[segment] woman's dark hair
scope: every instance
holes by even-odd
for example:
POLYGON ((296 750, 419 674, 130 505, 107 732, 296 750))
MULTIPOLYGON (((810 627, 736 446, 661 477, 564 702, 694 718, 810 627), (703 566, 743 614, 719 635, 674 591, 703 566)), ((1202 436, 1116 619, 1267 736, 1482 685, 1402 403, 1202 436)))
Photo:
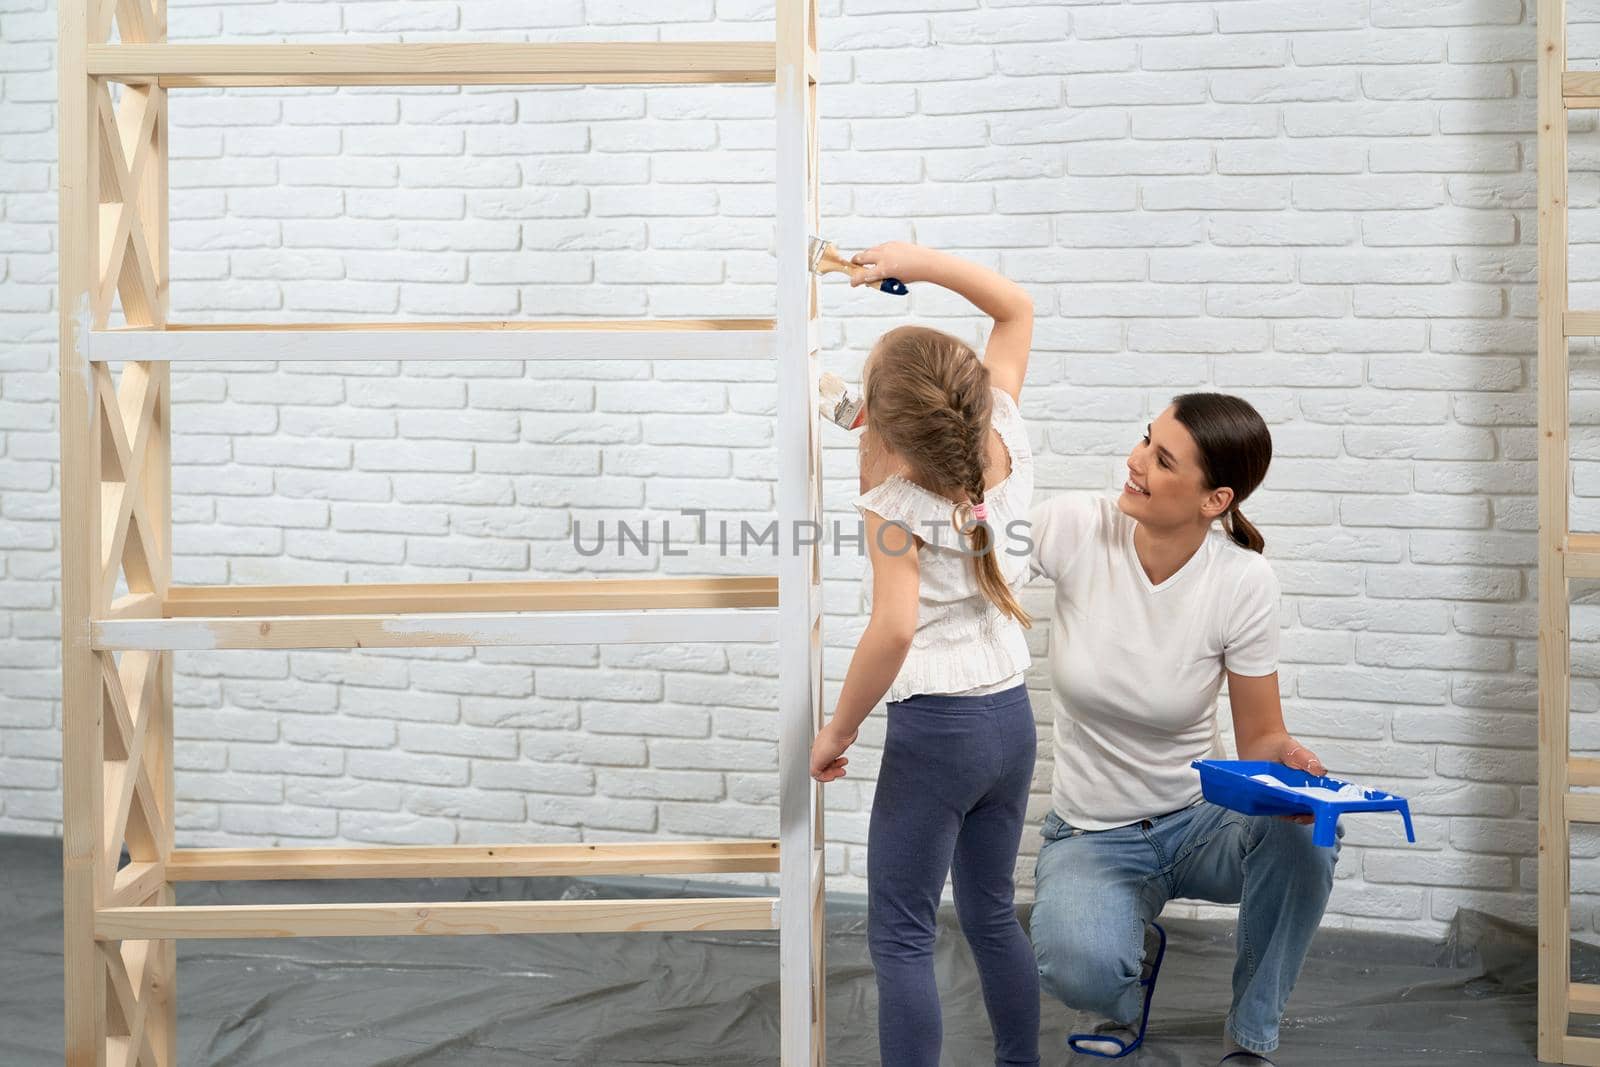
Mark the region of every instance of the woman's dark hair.
POLYGON ((1240 512, 1240 506, 1264 479, 1272 458, 1272 444, 1270 432, 1264 420, 1253 406, 1239 397, 1218 393, 1189 393, 1173 398, 1174 417, 1189 431, 1197 446, 1202 473, 1208 489, 1231 488, 1234 494, 1228 510, 1222 517, 1223 528, 1236 543, 1257 553, 1264 551, 1264 537, 1240 512))

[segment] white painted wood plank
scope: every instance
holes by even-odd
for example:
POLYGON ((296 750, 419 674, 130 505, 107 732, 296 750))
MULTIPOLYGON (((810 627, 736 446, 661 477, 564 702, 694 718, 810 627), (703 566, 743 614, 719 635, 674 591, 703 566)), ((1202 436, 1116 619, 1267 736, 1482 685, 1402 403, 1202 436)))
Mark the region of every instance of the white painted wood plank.
POLYGON ((818 376, 811 313, 815 280, 809 269, 808 237, 819 230, 809 155, 816 124, 807 75, 808 28, 813 0, 778 0, 776 93, 777 185, 776 231, 777 275, 778 515, 786 549, 779 566, 780 993, 780 1051, 782 1067, 813 1067, 826 1057, 816 1038, 821 983, 814 969, 814 938, 822 934, 814 925, 811 860, 819 834, 817 784, 809 775, 809 755, 817 724, 820 680, 812 649, 812 552, 793 550, 793 531, 815 518, 815 480, 818 376))

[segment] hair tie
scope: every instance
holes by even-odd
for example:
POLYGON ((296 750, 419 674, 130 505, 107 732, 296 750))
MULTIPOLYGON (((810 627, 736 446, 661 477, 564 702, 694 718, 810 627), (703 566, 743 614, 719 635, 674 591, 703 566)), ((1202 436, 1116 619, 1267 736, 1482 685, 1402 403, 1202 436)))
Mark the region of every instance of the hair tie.
POLYGON ((971 511, 973 516, 977 521, 982 522, 986 521, 988 516, 987 508, 985 503, 980 502, 971 506, 971 511))

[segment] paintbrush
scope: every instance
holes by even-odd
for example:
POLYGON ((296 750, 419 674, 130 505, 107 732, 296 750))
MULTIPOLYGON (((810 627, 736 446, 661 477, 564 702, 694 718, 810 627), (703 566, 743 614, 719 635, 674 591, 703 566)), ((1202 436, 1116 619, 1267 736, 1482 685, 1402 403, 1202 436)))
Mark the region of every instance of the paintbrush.
POLYGON ((830 372, 824 372, 819 379, 819 410, 822 417, 847 430, 854 430, 865 423, 865 409, 864 398, 839 376, 830 372))
MULTIPOLYGON (((845 259, 833 244, 817 236, 811 236, 809 244, 809 269, 815 274, 842 273, 851 277, 854 282, 868 269, 845 259)), ((908 287, 897 278, 883 278, 877 285, 880 290, 895 295, 904 296, 908 294, 908 287)))

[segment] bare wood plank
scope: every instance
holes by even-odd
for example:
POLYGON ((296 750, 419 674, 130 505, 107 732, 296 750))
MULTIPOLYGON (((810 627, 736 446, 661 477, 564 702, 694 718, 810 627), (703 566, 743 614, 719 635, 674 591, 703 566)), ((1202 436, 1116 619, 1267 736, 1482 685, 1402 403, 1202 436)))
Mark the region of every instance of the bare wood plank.
POLYGON ((772 82, 776 52, 772 42, 720 42, 480 43, 209 45, 100 45, 87 48, 88 73, 111 78, 157 78, 163 86, 351 84, 526 83, 656 83, 772 82))
MULTIPOLYGON (((142 366, 158 401, 149 415, 149 429, 141 481, 128 490, 142 495, 139 542, 144 551, 145 576, 153 593, 163 601, 169 590, 172 572, 171 475, 171 364, 149 361, 142 366)), ((145 154, 134 176, 138 183, 137 201, 129 205, 141 219, 141 238, 155 287, 149 298, 151 326, 164 330, 170 309, 168 97, 165 89, 153 84, 142 87, 152 119, 147 140, 139 146, 145 154)), ((174 657, 158 655, 152 671, 152 687, 142 711, 147 720, 144 762, 151 806, 164 817, 154 829, 162 879, 152 896, 133 902, 140 905, 174 906, 176 900, 173 886, 165 877, 164 864, 173 851, 175 839, 175 782, 173 696, 174 657)), ((145 967, 148 986, 145 1020, 155 1063, 167 1067, 178 1064, 177 995, 177 944, 169 940, 147 943, 145 967)), ((150 42, 165 42, 167 34, 167 0, 153 0, 150 42)), ((137 40, 124 33, 123 41, 137 40)), ((146 0, 125 0, 143 5, 146 0)))
POLYGON ((158 862, 144 862, 134 861, 124 866, 116 872, 111 893, 107 898, 108 906, 121 907, 131 907, 141 905, 160 889, 167 880, 167 874, 164 865, 158 862))
POLYGON ((108 245, 103 245, 102 300, 109 305, 113 289, 121 295, 126 320, 133 326, 158 326, 163 305, 156 263, 144 228, 165 206, 154 204, 144 185, 157 144, 156 129, 164 103, 162 91, 151 85, 128 86, 115 110, 111 103, 108 83, 101 81, 96 94, 102 161, 102 199, 112 211, 108 245))
POLYGON ((155 592, 154 567, 164 548, 153 540, 154 524, 148 512, 152 497, 144 482, 146 475, 145 463, 156 428, 155 414, 160 400, 156 376, 151 375, 147 363, 129 363, 124 367, 121 388, 113 388, 106 365, 98 364, 92 367, 109 434, 108 439, 122 473, 119 480, 102 480, 102 544, 100 601, 109 603, 113 595, 120 566, 131 592, 155 592))
POLYGON ((103 18, 109 21, 114 9, 115 19, 121 38, 128 41, 147 42, 159 41, 164 35, 164 31, 159 32, 155 24, 157 16, 146 0, 111 0, 102 4, 105 11, 103 18))
POLYGON ((144 619, 161 617, 163 597, 158 593, 134 593, 115 598, 103 618, 108 619, 144 619))
MULTIPOLYGON (((1558 61, 1563 69, 1559 81, 1559 93, 1564 98, 1600 97, 1600 71, 1564 71, 1565 58, 1563 54, 1558 61)), ((1563 3, 1563 17, 1565 16, 1563 3)))
POLYGON ((554 876, 657 875, 777 871, 780 846, 776 840, 417 847, 228 849, 176 849, 166 871, 173 882, 348 878, 550 877, 554 876))
POLYGON ((1563 316, 1563 331, 1567 337, 1587 337, 1600 336, 1600 311, 1592 310, 1575 310, 1565 312, 1563 316))
MULTIPOLYGON (((156 1049, 155 1063, 164 1067, 178 1064, 176 995, 177 987, 177 942, 172 940, 147 942, 149 956, 147 964, 151 978, 147 1019, 152 1044, 156 1049)), ((172 886, 167 884, 162 886, 154 900, 155 905, 169 907, 175 905, 175 894, 172 886)))
MULTIPOLYGON (((518 321, 514 320, 252 324, 248 323, 195 324, 187 323, 170 323, 164 328, 171 332, 261 332, 288 331, 323 332, 498 331, 541 331, 668 332, 770 331, 773 327, 773 319, 748 318, 744 319, 660 319, 614 320, 591 319, 518 321)), ((134 330, 98 331, 97 336, 121 333, 151 332, 134 330)))
POLYGON ((1541 1054, 1541 1060, 1571 1065, 1575 1067, 1600 1067, 1600 1038, 1578 1036, 1562 1034, 1555 1055, 1548 1060, 1541 1054))
POLYGON ((1587 823, 1600 823, 1600 794, 1569 792, 1565 795, 1563 810, 1567 822, 1587 823))
POLYGON ((152 939, 242 939, 339 936, 438 936, 604 932, 735 930, 773 929, 774 899, 761 897, 595 901, 589 900, 263 905, 101 908, 95 917, 95 934, 102 940, 152 939))
POLYGON ((89 40, 103 40, 98 0, 59 0, 57 46, 58 90, 58 318, 60 398, 62 701, 63 935, 64 960, 65 1060, 69 1067, 96 1067, 104 1062, 107 983, 104 959, 93 938, 94 911, 108 895, 111 874, 100 861, 103 821, 100 729, 103 689, 95 654, 89 644, 89 620, 107 606, 96 601, 100 543, 100 428, 94 384, 83 347, 88 329, 105 323, 105 310, 95 302, 99 246, 100 157, 93 82, 85 68, 89 40))
POLYGON ((768 608, 681 610, 668 608, 633 611, 614 609, 592 612, 541 611, 515 614, 460 614, 275 616, 96 621, 92 627, 94 648, 114 650, 154 650, 472 647, 580 644, 643 644, 761 642, 776 639, 776 610, 768 608))
POLYGON ((1567 119, 1563 97, 1570 84, 1575 98, 1587 91, 1566 72, 1566 0, 1537 0, 1538 285, 1539 595, 1539 728, 1538 1051, 1540 1059, 1556 1059, 1562 1051, 1568 1018, 1570 902, 1570 819, 1574 814, 1567 778, 1569 756, 1570 662, 1567 562, 1562 559, 1569 528, 1567 488, 1570 458, 1568 397, 1569 365, 1565 319, 1567 312, 1567 119))
POLYGON ((1575 1014, 1600 1015, 1600 984, 1574 982, 1570 984, 1568 993, 1569 1011, 1575 1014))
POLYGON ((745 77, 740 71, 709 71, 669 74, 604 72, 588 78, 581 73, 475 74, 417 72, 403 76, 388 74, 209 75, 171 75, 147 79, 137 75, 114 79, 131 84, 147 80, 163 89, 254 87, 418 86, 432 85, 447 86, 491 85, 510 86, 596 84, 615 85, 714 84, 765 83, 771 80, 770 74, 761 71, 745 77))
MULTIPOLYGON (((1554 60, 1563 68, 1557 72, 1559 78, 1558 89, 1563 96, 1600 96, 1600 70, 1566 70, 1566 55, 1554 60)), ((1550 26, 1545 28, 1554 31, 1558 27, 1550 26)), ((1565 3, 1563 3, 1563 18, 1565 18, 1565 3)))
POLYGON ((172 586, 167 599, 165 613, 172 618, 211 616, 310 615, 511 611, 635 610, 669 608, 775 607, 778 581, 767 576, 708 576, 692 577, 441 583, 382 583, 351 585, 229 586, 172 586))
POLYGON ((1600 535, 1588 534, 1572 534, 1566 539, 1562 555, 1565 576, 1569 579, 1593 579, 1600 578, 1600 535))
POLYGON ((516 359, 520 360, 771 359, 775 350, 772 319, 662 319, 658 320, 578 320, 530 322, 470 322, 172 325, 163 330, 116 329, 95 331, 89 337, 89 358, 96 363, 145 360, 215 362, 257 361, 302 362, 415 359, 446 360, 516 359))
MULTIPOLYGON (((111 103, 109 83, 97 81, 93 92, 100 189, 100 219, 96 285, 94 300, 99 306, 109 308, 117 292, 118 281, 122 274, 122 263, 128 251, 128 239, 134 213, 124 209, 124 190, 130 184, 122 154, 122 142, 111 103)), ((149 318, 139 314, 140 308, 135 304, 136 323, 143 326, 150 325, 149 318)))
POLYGON ((1568 780, 1570 786, 1600 786, 1600 759, 1574 757, 1568 760, 1568 780))
POLYGON ((151 987, 155 975, 147 968, 150 956, 148 944, 136 942, 121 946, 113 944, 103 945, 103 958, 115 1008, 108 1023, 107 1048, 109 1061, 135 1067, 145 1064, 158 1064, 148 1027, 151 987))
POLYGON ((157 807, 154 788, 144 759, 150 746, 147 737, 152 701, 159 699, 161 678, 158 657, 144 652, 132 652, 124 656, 120 669, 112 664, 110 655, 99 657, 112 713, 103 729, 115 732, 107 735, 108 749, 114 743, 121 758, 104 757, 105 848, 104 860, 108 867, 115 864, 125 839, 131 859, 156 863, 162 859, 161 840, 164 815, 157 807))

